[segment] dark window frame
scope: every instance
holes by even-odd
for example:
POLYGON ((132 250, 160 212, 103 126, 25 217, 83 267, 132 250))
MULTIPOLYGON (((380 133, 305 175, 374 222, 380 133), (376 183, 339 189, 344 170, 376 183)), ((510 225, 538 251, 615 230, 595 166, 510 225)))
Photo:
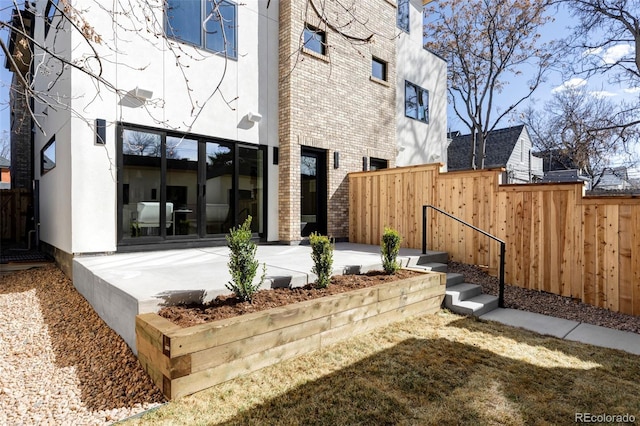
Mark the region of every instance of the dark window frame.
POLYGON ((303 34, 303 48, 307 50, 326 57, 327 51, 327 35, 326 31, 324 31, 312 25, 305 23, 303 34), (319 50, 315 48, 316 43, 309 43, 312 39, 316 39, 317 45, 319 46, 319 50))
POLYGON ((427 124, 429 124, 429 104, 430 98, 429 91, 405 79, 405 116, 427 124), (409 103, 409 98, 407 95, 407 91, 410 87, 415 91, 416 97, 415 106, 409 103), (415 114, 409 114, 410 108, 415 109, 415 114), (422 118, 419 111, 422 106, 423 111, 422 118))
MULTIPOLYGON (((227 43, 230 43, 226 50, 219 51, 209 47, 207 42, 208 36, 215 33, 206 30, 201 26, 207 16, 206 10, 209 8, 210 0, 200 0, 200 18, 197 25, 201 28, 199 42, 196 43, 182 38, 174 33, 173 28, 169 22, 170 10, 168 0, 166 1, 167 8, 164 13, 164 32, 167 38, 197 47, 217 55, 236 60, 238 59, 238 5, 235 1, 229 0, 216 0, 223 4, 233 7, 233 18, 235 21, 232 25, 233 32, 232 36, 233 40, 231 44, 229 41, 230 37, 227 35, 227 43)), ((230 26, 225 23, 224 26, 230 26)))
POLYGON ((371 157, 369 159, 369 170, 376 170, 387 169, 388 167, 389 161, 384 159, 371 157))
POLYGON ((57 5, 59 4, 59 0, 48 0, 45 9, 44 15, 45 19, 44 18, 45 24, 45 38, 47 37, 49 30, 51 26, 56 13, 58 12, 57 5))
MULTIPOLYGON (((42 176, 54 169, 56 166, 56 140, 54 135, 43 147, 40 152, 40 156, 41 176, 42 176), (45 167, 45 156, 46 158, 45 152, 48 151, 53 145, 53 153, 54 153, 53 157, 52 166, 50 167, 45 167)), ((50 160, 52 158, 46 157, 50 160)))
POLYGON ((388 81, 388 63, 385 61, 381 59, 374 56, 372 58, 372 77, 379 80, 384 81, 388 81), (380 76, 376 75, 376 64, 380 66, 382 75, 380 76))

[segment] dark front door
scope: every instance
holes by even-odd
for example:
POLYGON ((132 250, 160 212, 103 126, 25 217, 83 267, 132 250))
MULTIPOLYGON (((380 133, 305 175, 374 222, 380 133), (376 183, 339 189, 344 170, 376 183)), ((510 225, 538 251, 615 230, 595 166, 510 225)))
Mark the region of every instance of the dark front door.
POLYGON ((327 180, 326 157, 326 151, 322 150, 307 148, 302 148, 301 161, 301 234, 303 237, 315 232, 326 235, 327 231, 327 180))

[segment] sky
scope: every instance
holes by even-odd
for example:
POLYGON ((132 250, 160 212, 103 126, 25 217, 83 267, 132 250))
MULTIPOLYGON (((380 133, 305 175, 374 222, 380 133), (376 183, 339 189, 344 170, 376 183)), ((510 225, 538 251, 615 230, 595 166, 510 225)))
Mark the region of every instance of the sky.
MULTIPOLYGON (((614 102, 637 99, 640 94, 640 87, 633 88, 610 84, 605 76, 591 77, 588 81, 578 76, 566 77, 557 71, 549 74, 547 81, 540 86, 532 96, 536 107, 541 108, 546 101, 550 100, 554 92, 573 86, 584 86, 594 96, 603 96, 614 102)), ((10 112, 8 107, 9 89, 12 74, 4 67, 5 59, 4 54, 0 53, 0 137, 3 132, 9 132, 10 122, 10 112)), ((568 29, 575 21, 565 9, 560 9, 554 16, 556 21, 546 24, 542 32, 542 41, 549 41, 556 37, 568 34, 568 29)), ((526 87, 527 76, 525 72, 521 79, 512 79, 504 92, 497 97, 497 106, 510 104, 514 99, 521 97, 523 92, 519 87, 526 87)), ((466 134, 468 131, 455 115, 451 106, 448 108, 448 129, 453 130, 459 130, 466 134)), ((13 0, 0 0, 0 20, 4 21, 8 20, 13 6, 13 0)), ((611 60, 620 54, 624 54, 627 47, 620 47, 604 52, 593 52, 601 55, 604 60, 611 60)), ((498 127, 508 127, 519 123, 505 119, 498 127)), ((0 30, 0 37, 6 42, 8 38, 7 30, 0 30)), ((637 149, 640 158, 640 145, 637 149)), ((524 103, 522 110, 529 104, 524 103)), ((640 171, 635 172, 640 178, 640 171)))

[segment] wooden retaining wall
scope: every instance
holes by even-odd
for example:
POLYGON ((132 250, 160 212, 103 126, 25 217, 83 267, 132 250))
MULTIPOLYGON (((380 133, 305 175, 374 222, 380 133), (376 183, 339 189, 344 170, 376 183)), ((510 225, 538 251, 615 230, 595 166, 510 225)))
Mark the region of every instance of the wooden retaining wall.
MULTIPOLYGON (((581 183, 556 184, 500 185, 501 170, 440 173, 438 164, 350 174, 350 242, 378 244, 384 226, 391 226, 402 234, 404 247, 421 248, 422 205, 432 204, 504 240, 507 246, 505 279, 508 284, 573 297, 593 305, 629 314, 640 315, 640 198, 636 196, 585 197, 581 183)), ((499 262, 499 245, 488 238, 442 215, 429 211, 428 229, 428 249, 448 251, 452 260, 488 267, 495 275, 499 262)))
POLYGON ((344 293, 205 324, 183 328, 154 313, 143 314, 136 316, 136 340, 139 360, 152 379, 168 399, 187 395, 293 357, 307 353, 352 336, 411 316, 438 312, 443 301, 446 282, 446 275, 438 273, 424 273, 419 276, 344 293))

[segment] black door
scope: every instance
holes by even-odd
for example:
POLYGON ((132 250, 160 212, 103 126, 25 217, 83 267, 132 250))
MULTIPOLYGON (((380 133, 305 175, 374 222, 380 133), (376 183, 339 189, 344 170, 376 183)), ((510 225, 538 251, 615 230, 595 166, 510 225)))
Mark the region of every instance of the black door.
POLYGON ((303 147, 301 155, 301 234, 303 237, 315 232, 326 235, 327 231, 327 182, 326 151, 303 147))

